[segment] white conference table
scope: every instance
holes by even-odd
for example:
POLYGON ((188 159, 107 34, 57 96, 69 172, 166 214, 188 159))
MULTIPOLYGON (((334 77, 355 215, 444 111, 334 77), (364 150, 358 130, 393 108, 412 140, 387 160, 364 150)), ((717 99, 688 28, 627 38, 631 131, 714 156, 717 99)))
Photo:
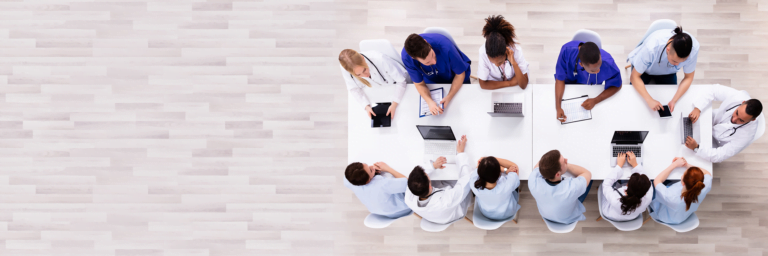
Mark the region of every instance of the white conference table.
MULTIPOLYGON (((515 162, 521 171, 532 169, 531 159, 532 137, 532 90, 522 90, 518 87, 500 89, 491 91, 480 89, 478 84, 464 84, 458 93, 447 105, 444 114, 419 118, 418 113, 420 97, 414 85, 409 84, 403 98, 396 111, 391 127, 381 128, 370 128, 370 121, 363 107, 349 94, 348 99, 348 161, 370 164, 381 161, 386 163, 399 172, 407 176, 415 166, 427 164, 424 158, 424 142, 415 125, 436 125, 451 126, 456 138, 466 135, 468 140, 465 151, 468 155, 473 168, 480 157, 492 155, 515 162), (516 100, 524 98, 524 117, 492 117, 486 113, 492 111, 492 93, 507 93, 516 100)), ((391 102, 394 88, 389 86, 368 88, 364 89, 371 102, 391 102)), ((431 180, 454 180, 458 178, 458 173, 454 171, 437 170, 430 175, 431 180)), ((431 89, 443 87, 445 96, 450 90, 451 84, 427 85, 431 89)))
MULTIPOLYGON (((703 90, 707 89, 713 85, 692 85, 686 93, 677 102, 671 118, 661 119, 656 111, 651 110, 632 85, 623 85, 622 89, 611 97, 596 105, 592 110, 592 119, 568 124, 561 124, 556 118, 555 101, 554 97, 555 89, 554 85, 528 85, 533 91, 533 122, 534 128, 533 162, 537 162, 543 154, 553 149, 558 149, 570 164, 575 164, 584 167, 592 173, 592 179, 603 180, 612 168, 610 164, 610 144, 614 131, 649 131, 644 143, 643 156, 643 165, 651 180, 668 166, 674 157, 685 157, 690 164, 708 170, 714 174, 711 162, 695 156, 694 152, 681 143, 681 114, 686 117, 693 109, 692 103, 703 90)), ((699 134, 701 147, 711 147, 712 109, 709 107, 702 110, 699 120, 694 124, 694 134, 699 134)), ((563 98, 565 99, 587 95, 592 99, 603 91, 603 85, 566 85, 563 98)), ((647 90, 652 97, 665 105, 672 99, 678 87, 674 85, 647 85, 647 90)), ((678 168, 670 174, 669 179, 679 179, 686 168, 678 168)), ((622 178, 627 179, 631 173, 630 168, 625 166, 622 178)))

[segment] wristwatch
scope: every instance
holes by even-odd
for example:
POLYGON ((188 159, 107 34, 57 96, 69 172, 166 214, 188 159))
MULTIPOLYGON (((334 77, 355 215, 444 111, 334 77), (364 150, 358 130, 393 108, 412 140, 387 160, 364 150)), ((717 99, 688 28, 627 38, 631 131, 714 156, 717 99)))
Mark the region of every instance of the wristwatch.
POLYGON ((695 151, 693 152, 697 153, 699 146, 698 146, 692 150, 695 151))

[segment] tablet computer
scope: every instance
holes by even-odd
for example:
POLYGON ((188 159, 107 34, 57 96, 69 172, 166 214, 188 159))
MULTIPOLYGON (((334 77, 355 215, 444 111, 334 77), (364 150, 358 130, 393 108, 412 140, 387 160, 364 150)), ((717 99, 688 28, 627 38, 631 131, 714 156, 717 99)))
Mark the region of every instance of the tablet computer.
POLYGON ((386 115, 389 107, 392 105, 388 102, 386 103, 378 103, 372 108, 373 112, 377 115, 371 117, 371 127, 391 127, 391 117, 386 115))

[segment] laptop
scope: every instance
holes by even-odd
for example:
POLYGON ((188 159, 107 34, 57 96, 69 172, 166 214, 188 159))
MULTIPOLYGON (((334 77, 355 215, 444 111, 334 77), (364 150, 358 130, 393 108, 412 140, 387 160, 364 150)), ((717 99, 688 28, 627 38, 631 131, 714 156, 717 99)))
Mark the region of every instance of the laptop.
POLYGON ((439 157, 442 156, 446 157, 447 163, 450 164, 454 164, 455 162, 457 140, 450 126, 428 126, 418 125, 416 126, 424 141, 424 158, 433 161, 439 157))
MULTIPOLYGON (((649 131, 615 131, 613 137, 611 141, 611 165, 612 167, 616 166, 618 154, 622 152, 632 152, 636 155, 637 163, 642 165, 643 161, 643 143, 649 131)), ((624 166, 630 166, 627 160, 624 166)))
POLYGON ((510 102, 508 103, 498 102, 493 104, 493 112, 488 112, 488 114, 494 117, 524 117, 523 110, 523 102, 510 102))
POLYGON ((689 117, 685 116, 681 113, 681 143, 685 145, 686 138, 689 136, 693 137, 697 142, 702 142, 699 138, 699 134, 698 133, 694 133, 694 126, 689 117))

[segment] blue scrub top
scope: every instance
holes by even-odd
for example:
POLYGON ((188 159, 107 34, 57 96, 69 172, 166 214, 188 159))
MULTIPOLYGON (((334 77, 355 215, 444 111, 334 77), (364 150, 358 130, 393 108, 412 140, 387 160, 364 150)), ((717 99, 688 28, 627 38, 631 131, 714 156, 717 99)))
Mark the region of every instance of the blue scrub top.
POLYGON ((620 70, 609 53, 600 49, 602 61, 599 74, 590 74, 583 69, 579 64, 578 54, 579 52, 579 45, 583 41, 571 41, 562 46, 557 62, 556 69, 555 79, 563 81, 567 84, 601 84, 605 82, 604 90, 613 87, 621 87, 622 83, 620 70), (574 68, 576 72, 574 74, 574 68))
POLYGON ((411 210, 405 203, 404 198, 407 187, 407 178, 390 178, 379 175, 375 175, 373 179, 368 184, 359 186, 353 185, 344 177, 344 185, 355 193, 358 198, 366 207, 372 213, 392 218, 396 218, 411 214, 411 210))
POLYGON ((471 60, 449 39, 441 34, 431 33, 419 34, 430 44, 436 55, 436 64, 431 66, 426 66, 422 64, 417 60, 413 58, 403 49, 401 53, 401 58, 411 78, 414 83, 419 83, 423 81, 428 84, 448 84, 452 82, 455 75, 465 73, 464 84, 469 83, 471 69, 470 68, 471 60), (429 74, 436 70, 437 74, 429 74))

